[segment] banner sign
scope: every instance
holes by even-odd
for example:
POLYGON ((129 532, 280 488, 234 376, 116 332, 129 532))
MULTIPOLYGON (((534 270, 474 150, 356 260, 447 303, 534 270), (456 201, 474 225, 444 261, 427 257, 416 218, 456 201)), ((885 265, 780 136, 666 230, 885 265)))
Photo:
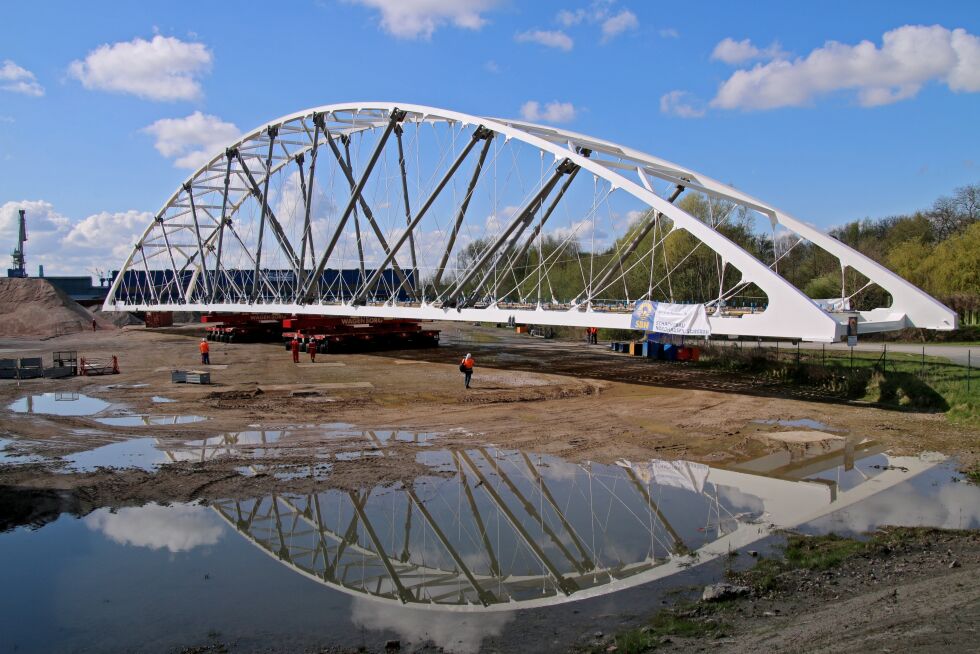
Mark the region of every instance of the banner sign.
POLYGON ((700 304, 681 304, 657 303, 653 321, 653 331, 664 333, 691 336, 709 336, 711 331, 704 305, 700 304))
POLYGON ((702 304, 674 304, 643 300, 636 302, 631 319, 631 328, 641 331, 694 336, 708 336, 711 332, 705 308, 702 304))
POLYGON ((631 329, 641 330, 649 332, 654 331, 653 326, 653 317, 656 311, 658 304, 657 302, 646 300, 636 301, 634 310, 631 319, 631 329))

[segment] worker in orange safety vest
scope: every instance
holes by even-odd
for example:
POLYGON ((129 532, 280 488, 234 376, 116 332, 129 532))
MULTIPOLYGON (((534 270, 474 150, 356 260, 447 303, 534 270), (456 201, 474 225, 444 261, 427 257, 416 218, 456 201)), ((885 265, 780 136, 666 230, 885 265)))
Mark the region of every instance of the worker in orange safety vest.
POLYGON ((299 364, 299 359, 300 343, 298 337, 294 336, 291 342, 291 348, 293 363, 299 364))
POLYGON ((202 338, 199 345, 199 349, 201 357, 201 365, 210 365, 209 356, 209 344, 206 338, 202 338))
POLYGON ((317 341, 315 339, 311 339, 307 346, 310 357, 311 363, 315 363, 315 358, 317 353, 318 347, 317 341))
POLYGON ((460 363, 460 370, 464 375, 464 382, 465 388, 469 389, 475 363, 475 362, 471 354, 467 353, 460 363))

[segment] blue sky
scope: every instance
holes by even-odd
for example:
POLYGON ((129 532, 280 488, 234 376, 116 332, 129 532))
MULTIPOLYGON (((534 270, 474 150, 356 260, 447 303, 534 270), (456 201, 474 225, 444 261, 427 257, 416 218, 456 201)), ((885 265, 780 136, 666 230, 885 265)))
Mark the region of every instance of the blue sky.
POLYGON ((427 104, 482 115, 535 118, 647 151, 725 181, 820 226, 926 208, 938 196, 980 179, 980 4, 973 2, 745 2, 702 2, 687 7, 639 0, 532 2, 482 0, 310 0, 272 6, 256 2, 158 2, 18 3, 4 7, 6 30, 0 46, 0 242, 6 252, 12 246, 15 206, 26 206, 36 223, 28 261, 61 268, 108 268, 191 170, 186 167, 237 134, 306 107, 355 100, 382 100, 427 104))

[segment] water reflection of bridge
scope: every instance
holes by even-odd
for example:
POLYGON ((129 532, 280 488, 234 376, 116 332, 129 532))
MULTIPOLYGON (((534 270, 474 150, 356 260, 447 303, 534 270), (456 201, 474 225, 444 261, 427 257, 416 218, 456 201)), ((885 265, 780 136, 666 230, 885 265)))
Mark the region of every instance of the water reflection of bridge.
MULTIPOLYGON (((310 578, 350 594, 415 606, 460 610, 510 609, 543 605, 598 595, 662 578, 765 537, 774 526, 793 526, 869 496, 909 477, 899 471, 852 464, 881 450, 875 442, 848 443, 800 461, 759 461, 743 466, 743 471, 724 470, 684 461, 575 465, 556 458, 485 446, 453 451, 424 447, 426 438, 399 432, 365 431, 363 445, 332 455, 334 461, 366 456, 387 456, 394 440, 421 441, 415 460, 432 468, 432 474, 398 487, 353 490, 333 489, 303 494, 274 494, 257 499, 216 501, 213 510, 268 555, 310 578), (832 478, 805 478, 840 466, 849 480, 843 484, 832 478), (750 470, 772 464, 780 469, 777 477, 750 470)), ((219 436, 170 453, 172 458, 204 460, 224 453, 263 452, 251 469, 275 474, 275 458, 266 450, 287 435, 280 431, 219 436)), ((902 463, 914 474, 931 464, 913 459, 902 463)))

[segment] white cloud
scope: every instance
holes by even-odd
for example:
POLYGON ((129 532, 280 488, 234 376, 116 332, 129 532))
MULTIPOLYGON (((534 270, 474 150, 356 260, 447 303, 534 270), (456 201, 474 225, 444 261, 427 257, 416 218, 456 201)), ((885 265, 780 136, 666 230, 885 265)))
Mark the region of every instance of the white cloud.
POLYGON ((669 38, 676 39, 680 37, 679 31, 674 28, 663 28, 658 31, 658 34, 663 38, 669 38))
POLYGON ((544 104, 543 111, 539 102, 531 100, 524 103, 521 108, 520 112, 523 119, 530 122, 536 122, 565 123, 573 121, 575 119, 577 111, 573 104, 569 102, 561 102, 555 101, 544 104))
POLYGON ((429 39, 437 29, 447 24, 466 29, 479 30, 487 22, 482 14, 500 5, 500 0, 348 0, 348 1, 378 10, 381 15, 381 26, 383 30, 396 37, 410 39, 429 39))
POLYGON ((63 250, 62 242, 71 227, 71 219, 55 211, 51 203, 41 200, 27 200, 23 201, 11 201, 0 205, 0 241, 13 244, 18 236, 19 220, 18 210, 23 209, 26 213, 28 241, 25 246, 26 258, 30 274, 35 274, 38 264, 42 265, 51 272, 69 272, 59 254, 63 250))
POLYGON ((141 507, 124 507, 113 513, 105 509, 97 511, 85 517, 84 522, 89 529, 101 532, 112 541, 125 545, 144 547, 155 550, 166 549, 173 553, 187 551, 199 546, 216 544, 223 534, 221 526, 216 524, 211 514, 205 508, 188 506, 163 506, 151 504, 141 507))
POLYGON ((36 97, 44 96, 44 89, 36 80, 35 74, 21 67, 11 60, 4 60, 0 68, 0 90, 24 94, 36 97))
POLYGON ((198 111, 186 117, 178 119, 160 119, 142 130, 154 136, 156 140, 154 146, 164 157, 174 159, 174 166, 180 168, 195 169, 207 163, 213 156, 238 139, 241 133, 235 124, 223 121, 216 116, 204 114, 198 111))
POLYGON ((778 60, 746 70, 737 71, 721 85, 710 105, 723 109, 757 110, 807 105, 820 96, 843 90, 856 90, 859 104, 866 107, 892 103, 915 96, 926 82, 942 82, 955 92, 980 92, 980 38, 961 29, 949 30, 941 26, 902 26, 884 34, 880 48, 868 40, 852 46, 831 41, 802 58, 791 61, 778 60))
POLYGON ((18 209, 26 210, 28 237, 26 253, 32 275, 38 264, 43 265, 47 274, 77 274, 119 267, 139 237, 152 220, 152 213, 133 210, 122 212, 99 212, 77 222, 57 212, 51 203, 43 200, 8 201, 0 206, 0 240, 11 243, 16 237, 18 222, 18 209))
POLYGON ((612 39, 626 31, 638 29, 639 21, 634 13, 626 9, 624 9, 617 14, 604 19, 602 23, 602 41, 606 42, 612 39))
POLYGON ((531 42, 550 47, 560 49, 566 52, 572 50, 574 43, 573 39, 560 30, 555 31, 533 30, 517 33, 514 38, 518 42, 531 42))
POLYGON ((583 9, 578 9, 574 11, 568 10, 562 10, 557 14, 556 19, 561 25, 567 28, 577 25, 583 21, 586 17, 586 11, 583 9))
POLYGON ((153 219, 152 212, 130 210, 125 212, 101 212, 87 217, 81 221, 74 224, 62 240, 62 245, 70 249, 74 254, 83 256, 88 255, 94 259, 99 259, 103 268, 106 264, 120 265, 128 255, 139 238, 153 219))
POLYGON ((495 237, 501 233, 513 219, 520 207, 513 205, 507 205, 498 212, 491 213, 485 220, 485 230, 484 235, 491 235, 495 237))
POLYGON ((676 116, 684 118, 698 118, 705 115, 705 110, 695 98, 685 91, 675 90, 662 95, 660 101, 660 109, 662 113, 676 116))
POLYGON ((593 238, 597 252, 606 246, 609 235, 594 219, 584 218, 584 219, 572 222, 566 226, 558 227, 553 230, 550 235, 564 242, 575 243, 581 243, 583 248, 590 249, 593 243, 593 238))
POLYGON ((488 60, 484 65, 484 70, 490 73, 494 74, 498 74, 502 71, 498 63, 493 60, 488 60))
POLYGON ((559 24, 566 28, 574 27, 584 22, 601 25, 602 42, 607 42, 627 31, 638 29, 639 21, 635 13, 625 8, 614 14, 610 12, 616 0, 594 0, 587 8, 579 8, 574 10, 564 9, 558 12, 555 19, 559 24))
POLYGON ((82 60, 72 61, 68 69, 69 74, 80 81, 86 89, 130 93, 142 98, 159 101, 195 100, 203 96, 198 78, 210 70, 213 58, 211 51, 202 43, 187 43, 176 38, 157 35, 150 42, 139 37, 131 41, 103 45, 92 51, 82 60))
POLYGON ((760 59, 767 60, 786 58, 789 54, 782 50, 781 45, 775 41, 764 49, 757 48, 748 38, 738 42, 731 38, 725 38, 716 45, 711 55, 711 59, 734 65, 760 59))
POLYGON ((507 624, 513 619, 515 612, 493 612, 481 614, 461 612, 425 611, 407 608, 389 603, 373 601, 358 597, 352 602, 351 620, 356 626, 373 630, 382 629, 394 631, 405 641, 413 643, 432 641, 436 646, 458 654, 474 654, 479 651, 484 640, 489 637, 499 636, 507 624))
POLYGON ((29 242, 37 238, 43 238, 48 234, 66 231, 70 223, 68 218, 56 212, 50 203, 43 201, 22 201, 18 202, 8 202, 0 206, 0 236, 5 240, 16 237, 19 227, 18 209, 24 209, 28 215, 28 236, 29 242))
POLYGON ((626 227, 627 229, 631 228, 639 222, 643 218, 649 214, 649 210, 629 210, 626 215, 626 227))
MULTIPOLYGON (((270 202, 273 206, 273 210, 280 222, 284 224, 303 225, 305 218, 305 199, 303 193, 304 186, 298 170, 294 169, 283 175, 284 179, 280 189, 270 191, 270 202)), ((311 212, 311 219, 314 223, 335 216, 339 210, 333 196, 326 193, 321 184, 314 184, 311 212)), ((370 207, 375 211, 381 210, 380 203, 369 203, 370 207)), ((304 169, 307 174, 309 169, 308 164, 304 169)), ((299 232, 297 230, 297 241, 299 232)))

